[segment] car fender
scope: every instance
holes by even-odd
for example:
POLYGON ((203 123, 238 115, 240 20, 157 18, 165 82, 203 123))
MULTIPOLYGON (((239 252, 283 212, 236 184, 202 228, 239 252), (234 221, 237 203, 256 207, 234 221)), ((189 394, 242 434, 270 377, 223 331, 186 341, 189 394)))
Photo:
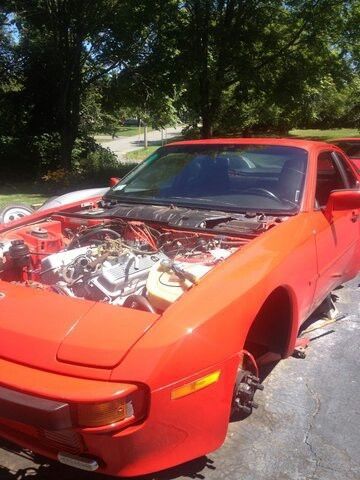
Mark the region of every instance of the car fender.
MULTIPOLYGON (((186 293, 179 300, 169 307, 159 320, 138 342, 119 365, 111 372, 111 381, 130 380, 143 383, 149 386, 152 399, 149 416, 153 432, 161 428, 164 436, 172 436, 175 424, 177 431, 183 431, 186 438, 191 438, 191 446, 185 438, 180 440, 184 450, 189 448, 198 455, 215 448, 223 442, 226 434, 236 375, 248 332, 267 298, 278 288, 286 290, 291 301, 292 318, 284 352, 285 357, 296 338, 299 326, 307 314, 303 305, 312 302, 316 276, 316 250, 312 231, 311 217, 298 215, 277 226, 255 239, 212 270, 201 282, 186 293), (205 372, 214 372, 220 370, 219 382, 177 400, 172 400, 172 391, 194 379, 201 379, 205 372), (157 409, 159 394, 161 398, 161 413, 157 409), (304 264, 305 254, 309 260, 309 270, 304 264), (199 409, 207 412, 199 417, 199 409), (209 405, 213 414, 207 411, 209 405), (196 425, 195 432, 191 425, 196 425)), ((148 455, 154 454, 150 447, 148 455)))
POLYGON ((255 239, 212 270, 199 284, 191 289, 165 311, 161 318, 135 346, 124 360, 112 373, 112 379, 132 378, 147 384, 152 388, 159 388, 186 377, 195 371, 199 371, 234 355, 242 349, 248 332, 260 309, 268 297, 276 289, 283 286, 288 292, 291 299, 293 316, 286 356, 294 343, 299 326, 311 312, 317 275, 315 238, 312 234, 313 225, 309 214, 303 214, 292 218, 255 239), (198 353, 194 358, 193 351, 198 353), (304 262, 305 256, 309 261, 304 262))

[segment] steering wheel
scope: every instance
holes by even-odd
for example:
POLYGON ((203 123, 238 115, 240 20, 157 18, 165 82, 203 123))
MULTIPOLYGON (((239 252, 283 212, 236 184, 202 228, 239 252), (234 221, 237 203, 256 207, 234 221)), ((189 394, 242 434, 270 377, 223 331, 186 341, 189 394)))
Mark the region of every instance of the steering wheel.
POLYGON ((281 199, 273 192, 264 188, 254 188, 256 187, 247 189, 241 193, 252 193, 256 194, 257 193, 264 194, 264 196, 274 199, 280 202, 281 202, 281 199))

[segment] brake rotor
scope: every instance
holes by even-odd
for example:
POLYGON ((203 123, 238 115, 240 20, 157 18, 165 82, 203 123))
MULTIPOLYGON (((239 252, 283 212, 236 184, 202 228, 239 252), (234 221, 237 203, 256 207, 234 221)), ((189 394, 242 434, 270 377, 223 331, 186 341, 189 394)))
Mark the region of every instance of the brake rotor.
MULTIPOLYGON (((244 366, 246 362, 241 362, 237 373, 232 402, 230 420, 237 420, 245 417, 251 414, 254 408, 258 408, 258 404, 254 401, 254 397, 257 390, 263 390, 264 386, 260 382, 256 363, 244 366)), ((253 363, 254 361, 252 355, 250 358, 253 363)))

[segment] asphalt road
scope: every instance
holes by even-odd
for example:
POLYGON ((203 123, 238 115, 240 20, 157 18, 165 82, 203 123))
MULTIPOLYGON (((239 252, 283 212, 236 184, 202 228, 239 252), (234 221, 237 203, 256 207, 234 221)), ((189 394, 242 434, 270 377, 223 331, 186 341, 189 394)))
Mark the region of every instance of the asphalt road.
MULTIPOLYGON (((360 480, 360 358, 359 354, 360 334, 360 277, 351 282, 335 292, 338 298, 337 305, 341 312, 348 315, 345 319, 309 334, 313 340, 309 346, 306 359, 291 358, 281 362, 269 373, 264 382, 265 391, 257 393, 257 400, 261 405, 248 419, 230 425, 227 438, 222 448, 208 456, 162 473, 148 476, 145 480, 182 480, 191 478, 209 480, 360 480)), ((80 472, 40 458, 0 440, 0 480, 104 480, 108 477, 80 472)))
MULTIPOLYGON (((119 137, 109 142, 104 143, 103 146, 110 149, 117 156, 119 160, 124 161, 124 155, 129 152, 133 151, 138 150, 144 147, 144 139, 142 134, 129 137, 119 137)), ((183 127, 179 126, 177 127, 170 127, 164 130, 164 139, 165 143, 177 137, 181 134, 183 127)), ((161 146, 161 131, 153 130, 148 133, 148 146, 161 146)))

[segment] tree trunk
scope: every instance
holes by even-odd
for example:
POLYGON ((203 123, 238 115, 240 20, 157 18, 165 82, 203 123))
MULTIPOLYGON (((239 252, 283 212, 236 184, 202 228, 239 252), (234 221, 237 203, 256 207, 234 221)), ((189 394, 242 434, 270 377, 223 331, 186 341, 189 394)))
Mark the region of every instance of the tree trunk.
POLYGON ((60 163, 62 168, 68 171, 70 171, 72 167, 72 154, 76 139, 78 135, 80 116, 80 86, 74 77, 72 80, 70 89, 64 91, 63 94, 64 98, 62 99, 59 118, 60 122, 60 163))
POLYGON ((206 113, 202 115, 202 121, 201 138, 206 139, 211 138, 213 135, 213 124, 211 115, 208 111, 206 113))
POLYGON ((76 136, 72 130, 72 129, 65 126, 60 133, 61 140, 60 145, 60 160, 61 168, 67 171, 70 171, 72 167, 72 153, 74 146, 76 136))
POLYGON ((81 38, 77 37, 72 45, 69 46, 64 58, 63 75, 63 82, 61 83, 59 112, 60 134, 61 139, 60 148, 60 161, 61 167, 67 171, 70 171, 72 167, 72 154, 79 129, 80 115, 81 89, 81 38))
POLYGON ((202 121, 201 136, 204 139, 211 138, 213 131, 213 119, 211 109, 211 104, 209 60, 209 30, 211 10, 210 2, 206 1, 204 5, 198 4, 196 12, 197 16, 197 22, 198 38, 197 43, 199 46, 199 62, 200 66, 199 73, 199 96, 201 117, 202 121))

